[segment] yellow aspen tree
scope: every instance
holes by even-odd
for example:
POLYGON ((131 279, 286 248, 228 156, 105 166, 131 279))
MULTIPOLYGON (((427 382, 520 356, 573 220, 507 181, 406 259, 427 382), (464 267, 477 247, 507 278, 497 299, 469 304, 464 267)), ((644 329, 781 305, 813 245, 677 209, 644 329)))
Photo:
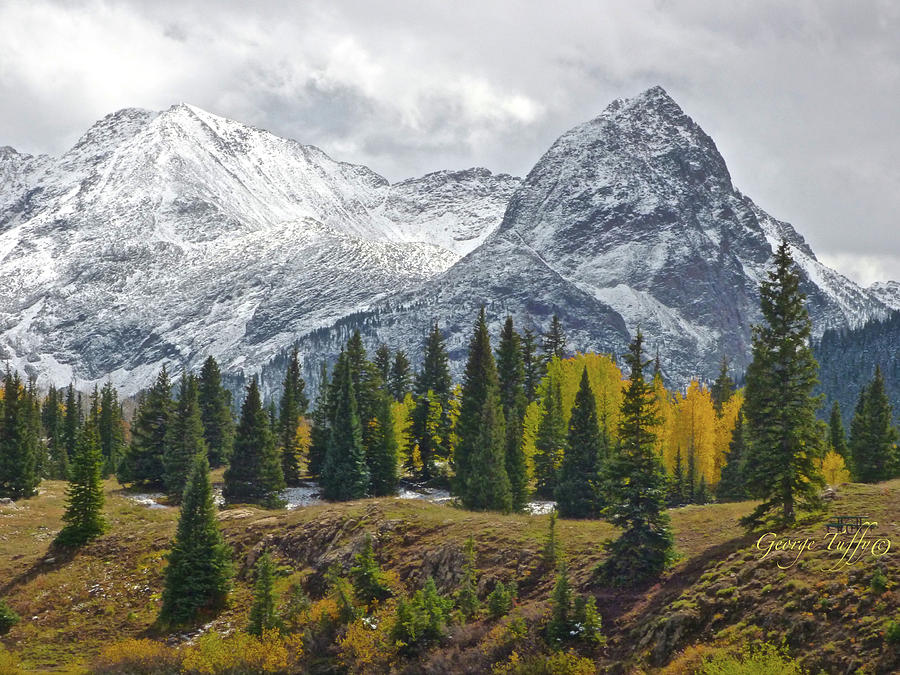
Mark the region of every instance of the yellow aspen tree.
POLYGON ((715 440, 713 484, 717 484, 720 478, 722 468, 725 464, 729 450, 735 424, 743 403, 743 390, 737 390, 722 406, 721 415, 717 416, 715 424, 715 440))
POLYGON ((833 450, 829 450, 823 459, 819 461, 821 470, 827 483, 832 486, 850 481, 850 474, 846 467, 844 459, 842 456, 833 450))
POLYGON ((709 390, 693 379, 684 394, 678 393, 676 398, 674 419, 667 452, 670 456, 670 460, 674 466, 674 454, 680 447, 685 467, 693 457, 694 478, 694 489, 699 485, 701 477, 704 477, 708 486, 712 485, 715 469, 715 435, 716 419, 715 410, 709 390))
POLYGON ((674 470, 674 460, 675 450, 669 448, 669 440, 675 416, 674 400, 671 394, 665 387, 661 377, 657 375, 653 381, 653 388, 658 414, 659 424, 655 430, 657 451, 667 472, 671 474, 674 470))
POLYGON ((565 359, 553 358, 548 365, 548 375, 541 384, 544 391, 551 374, 558 379, 561 389, 564 421, 568 425, 582 373, 587 368, 588 380, 595 397, 598 421, 606 430, 612 442, 617 439, 618 427, 624 382, 622 373, 609 355, 590 352, 585 354, 578 353, 573 357, 565 359))

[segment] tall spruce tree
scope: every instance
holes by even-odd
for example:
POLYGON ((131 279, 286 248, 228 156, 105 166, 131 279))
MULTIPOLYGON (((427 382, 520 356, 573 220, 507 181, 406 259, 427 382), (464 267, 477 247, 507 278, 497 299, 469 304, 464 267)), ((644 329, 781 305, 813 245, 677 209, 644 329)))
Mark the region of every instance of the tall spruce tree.
POLYGON ((402 402, 407 393, 411 392, 413 381, 410 362, 407 356, 403 350, 397 350, 394 355, 386 381, 388 386, 388 390, 395 401, 402 402))
POLYGON ((103 387, 100 393, 99 434, 104 465, 103 472, 104 476, 116 473, 125 451, 125 434, 121 406, 118 399, 118 392, 111 382, 107 382, 103 387))
POLYGON ((720 366, 720 373, 710 389, 711 398, 717 415, 721 415, 722 411, 722 406, 731 398, 734 388, 734 382, 729 373, 729 366, 727 357, 723 356, 720 366))
POLYGON ((621 406, 618 447, 607 463, 604 486, 606 505, 603 510, 604 517, 623 530, 619 538, 604 544, 608 557, 599 569, 601 579, 612 585, 631 585, 643 583, 659 576, 674 558, 674 541, 665 507, 666 477, 656 449, 655 431, 659 423, 656 397, 652 387, 644 380, 643 338, 639 329, 624 359, 630 371, 621 406))
POLYGON ((64 435, 64 413, 62 391, 51 384, 42 407, 42 424, 47 436, 47 446, 49 457, 49 464, 47 474, 50 478, 67 481, 69 473, 69 457, 66 447, 64 435))
POLYGON ((744 433, 743 412, 739 411, 733 430, 725 465, 721 471, 721 476, 716 491, 718 501, 739 501, 747 499, 746 482, 744 478, 744 433))
POLYGON ((241 410, 240 420, 236 431, 231 462, 224 475, 223 495, 227 504, 240 503, 256 504, 266 507, 276 507, 280 505, 279 493, 285 486, 280 458, 271 429, 269 413, 263 407, 256 377, 252 377, 241 410))
POLYGON ((537 494, 544 499, 553 499, 559 480, 559 467, 565 454, 567 431, 563 413, 561 386, 556 378, 550 377, 547 382, 546 392, 541 401, 541 416, 538 424, 535 442, 534 467, 537 494))
POLYGON ((415 380, 414 391, 415 407, 411 415, 412 421, 409 437, 408 457, 412 458, 414 448, 418 448, 422 464, 421 478, 428 480, 434 476, 435 459, 449 459, 451 454, 450 439, 453 424, 450 415, 452 392, 452 382, 449 369, 449 358, 438 325, 434 324, 427 338, 424 353, 423 365, 415 380))
POLYGON ((12 372, 7 368, 4 380, 4 391, 2 411, 2 427, 0 427, 0 496, 16 499, 28 498, 34 495, 40 481, 38 459, 38 439, 35 435, 32 420, 32 408, 18 373, 12 372))
POLYGON ((305 415, 308 405, 308 400, 305 394, 305 384, 301 376, 298 351, 294 346, 283 381, 278 421, 278 442, 284 478, 287 485, 294 486, 300 483, 301 475, 301 460, 298 433, 302 416, 305 415))
POLYGON ((103 515, 104 498, 102 475, 103 460, 100 445, 99 431, 94 420, 90 418, 85 425, 79 429, 76 451, 72 459, 70 478, 66 493, 66 510, 62 520, 66 523, 55 539, 55 544, 68 548, 79 547, 104 533, 107 528, 107 523, 103 515))
POLYGON ((860 396, 859 403, 851 426, 850 447, 855 480, 862 482, 876 482, 891 479, 897 474, 898 468, 897 431, 893 425, 893 412, 885 390, 884 380, 880 367, 876 366, 874 377, 860 396))
MULTIPOLYGON (((455 489, 465 500, 472 471, 480 472, 485 468, 472 463, 472 459, 476 453, 484 453, 485 449, 478 445, 484 442, 486 432, 492 434, 501 426, 506 427, 502 417, 502 410, 493 411, 493 400, 498 398, 499 383, 487 327, 484 308, 482 306, 471 338, 463 381, 459 416, 456 424, 457 444, 454 457, 455 489), (495 428, 483 429, 484 418, 489 415, 495 428)), ((508 475, 502 483, 508 486, 508 475)))
MULTIPOLYGON (((81 412, 79 406, 79 402, 75 395, 74 385, 70 383, 67 388, 66 392, 62 430, 62 445, 68 462, 71 462, 77 449, 78 436, 81 425, 81 412)), ((64 478, 69 478, 67 474, 64 478)))
POLYGON ((373 422, 372 445, 366 457, 370 478, 369 491, 375 496, 383 496, 395 494, 397 489, 398 473, 398 446, 391 407, 392 397, 384 391, 378 401, 373 422))
POLYGON ((535 334, 530 328, 526 328, 523 333, 522 338, 522 356, 524 375, 524 389, 526 398, 529 403, 533 402, 537 399, 539 386, 544 375, 544 364, 538 353, 538 349, 537 338, 535 334))
POLYGON ((357 413, 359 417, 362 434, 363 449, 368 453, 373 443, 372 434, 372 423, 375 418, 375 413, 384 383, 375 364, 368 360, 360 333, 357 329, 351 336, 347 343, 346 352, 355 395, 357 403, 357 413))
POLYGON ((25 413, 27 417, 28 440, 32 445, 34 456, 34 469, 37 482, 35 488, 42 478, 47 476, 49 465, 47 447, 43 440, 44 436, 41 414, 41 402, 37 387, 36 377, 31 376, 28 381, 28 385, 25 392, 25 413))
POLYGON ((527 404, 524 387, 525 373, 522 355, 521 338, 515 330, 512 317, 508 316, 502 329, 497 354, 497 367, 501 401, 506 427, 505 451, 506 455, 505 463, 512 496, 512 510, 521 511, 528 501, 528 479, 524 447, 524 420, 527 404))
POLYGON ((164 586, 159 622, 166 626, 176 626, 189 624, 197 620, 202 612, 213 612, 223 607, 231 586, 233 571, 230 548, 225 544, 218 524, 206 455, 197 455, 181 503, 181 510, 176 532, 164 574, 164 586))
POLYGON ((409 442, 406 459, 406 468, 411 472, 416 471, 415 454, 417 450, 421 465, 420 478, 426 481, 430 480, 435 474, 435 457, 439 456, 445 446, 445 439, 441 436, 442 430, 442 409, 439 397, 432 390, 428 390, 424 395, 417 397, 416 404, 411 414, 409 429, 409 442))
POLYGON ((254 587, 254 598, 249 617, 247 632, 261 638, 265 632, 278 629, 280 622, 275 602, 275 565, 268 551, 265 551, 258 559, 254 568, 256 576, 254 587))
POLYGON ((795 522, 797 507, 813 509, 820 506, 819 492, 825 484, 815 460, 822 455, 822 442, 816 419, 819 398, 812 396, 817 380, 817 365, 810 346, 811 323, 800 286, 801 277, 794 264, 788 243, 783 240, 775 255, 774 265, 760 287, 761 307, 764 323, 752 328, 752 361, 746 373, 744 412, 746 453, 745 472, 748 494, 763 501, 743 522, 752 527, 761 524, 766 517, 772 514, 785 525, 795 522))
POLYGON ((542 345, 545 363, 549 363, 553 357, 561 359, 566 358, 567 344, 560 320, 555 313, 552 317, 550 328, 543 338, 542 345))
POLYGON ((198 400, 200 408, 205 441, 210 465, 215 468, 226 464, 230 458, 234 440, 234 420, 231 408, 231 394, 223 386, 219 367, 214 357, 210 356, 205 361, 201 369, 198 382, 198 400))
POLYGON ((683 505, 688 501, 685 497, 686 482, 683 459, 680 447, 676 449, 675 461, 672 475, 669 478, 669 482, 667 498, 667 505, 670 507, 677 507, 683 505))
POLYGON ((167 430, 164 452, 162 460, 164 475, 164 485, 167 493, 177 499, 181 497, 197 455, 202 454, 206 455, 206 449, 198 397, 197 380, 185 371, 181 375, 178 401, 174 408, 167 430))
POLYGON ((509 512, 513 506, 513 497, 506 469, 506 433, 503 413, 498 394, 495 390, 489 390, 487 398, 484 403, 478 431, 469 459, 469 469, 466 475, 466 482, 461 495, 463 506, 475 510, 490 510, 509 512))
POLYGON ((310 444, 307 471, 314 476, 320 476, 326 454, 331 432, 330 420, 332 416, 330 399, 331 389, 326 363, 324 361, 320 364, 319 377, 319 385, 311 417, 310 444))
POLYGON ((376 350, 374 355, 373 362, 383 381, 388 382, 390 376, 391 362, 391 350, 386 344, 380 344, 376 350))
POLYGON ((130 482, 160 488, 165 487, 163 459, 165 455, 169 427, 172 421, 173 403, 170 396, 171 384, 165 365, 163 366, 153 386, 140 398, 132 426, 132 436, 131 443, 119 467, 118 474, 120 482, 130 482))
POLYGON ((335 366, 332 387, 334 415, 330 425, 331 432, 322 468, 320 481, 323 489, 323 495, 326 499, 341 501, 362 498, 367 494, 370 479, 359 416, 357 410, 357 399, 352 376, 350 358, 346 351, 342 351, 335 366))
POLYGON ((568 518, 592 518, 598 516, 601 507, 599 490, 601 441, 594 394, 591 389, 586 366, 583 370, 578 391, 576 395, 569 423, 565 453, 560 467, 559 482, 555 491, 557 506, 560 516, 568 518))
POLYGON ((850 454, 843 422, 839 403, 835 401, 832 407, 829 420, 829 441, 832 449, 836 452, 843 458, 848 461, 850 460, 850 454))

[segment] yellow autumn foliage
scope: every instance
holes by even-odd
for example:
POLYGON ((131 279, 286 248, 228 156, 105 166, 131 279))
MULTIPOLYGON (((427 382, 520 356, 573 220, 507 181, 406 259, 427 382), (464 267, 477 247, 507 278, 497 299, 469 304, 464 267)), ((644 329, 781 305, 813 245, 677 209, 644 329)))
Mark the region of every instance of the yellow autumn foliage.
POLYGON ((819 461, 820 468, 828 485, 834 486, 846 482, 850 482, 850 474, 846 466, 844 458, 839 454, 833 450, 829 450, 826 454, 823 459, 819 461))

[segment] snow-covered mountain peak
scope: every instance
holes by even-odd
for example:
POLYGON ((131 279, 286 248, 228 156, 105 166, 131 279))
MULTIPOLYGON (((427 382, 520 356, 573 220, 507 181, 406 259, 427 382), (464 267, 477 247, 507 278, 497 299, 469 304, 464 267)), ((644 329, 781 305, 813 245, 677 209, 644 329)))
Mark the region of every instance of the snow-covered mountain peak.
POLYGON ((765 278, 773 251, 783 238, 789 241, 802 272, 816 337, 829 328, 853 326, 888 313, 885 302, 819 262, 804 239, 789 224, 771 217, 734 187, 725 161, 713 141, 661 87, 654 87, 632 98, 614 101, 600 115, 560 135, 512 195, 501 225, 482 245, 441 276, 427 282, 421 289, 391 297, 379 311, 380 327, 370 328, 372 342, 398 343, 414 354, 431 318, 444 317, 450 345, 464 345, 467 316, 486 303, 490 321, 498 325, 509 312, 520 326, 546 326, 552 313, 559 314, 569 326, 572 349, 620 352, 639 326, 653 351, 658 347, 667 378, 681 385, 692 377, 714 378, 723 355, 727 355, 739 372, 749 360, 751 326, 759 320, 759 283, 765 278))
POLYGON ((428 279, 447 269, 497 227, 518 179, 483 171, 437 174, 395 186, 367 167, 334 160, 322 150, 208 112, 189 104, 178 104, 159 112, 128 107, 99 119, 61 158, 31 157, 11 149, 0 154, 0 272, 7 281, 0 290, 0 358, 48 383, 66 384, 75 377, 82 385, 109 377, 130 391, 147 384, 162 363, 191 368, 212 353, 231 371, 253 371, 296 336, 364 308, 381 295, 428 279))

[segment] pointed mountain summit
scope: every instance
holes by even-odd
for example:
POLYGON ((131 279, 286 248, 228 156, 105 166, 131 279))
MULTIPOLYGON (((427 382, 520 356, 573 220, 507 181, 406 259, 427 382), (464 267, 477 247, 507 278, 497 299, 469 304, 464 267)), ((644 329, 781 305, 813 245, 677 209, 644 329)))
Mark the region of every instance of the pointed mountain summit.
MULTIPOLYGON (((564 133, 541 158, 513 194, 499 228, 476 249, 449 270, 412 291, 397 293, 364 322, 372 340, 401 345, 416 356, 428 322, 437 319, 447 332, 449 344, 462 348, 464 336, 478 305, 486 304, 495 331, 508 311, 520 326, 547 327, 551 313, 558 313, 571 336, 570 348, 619 353, 639 326, 652 352, 658 347, 667 378, 680 385, 692 377, 713 378, 724 353, 740 371, 749 360, 750 326, 760 320, 758 290, 775 246, 786 237, 803 272, 816 336, 829 328, 852 326, 888 314, 885 302, 818 262, 806 242, 789 224, 773 219, 737 190, 714 142, 661 87, 654 87, 633 98, 613 101, 599 116, 564 133)), ((310 353, 324 349, 327 339, 320 333, 314 342, 300 343, 310 353)))
POLYGON ((336 161, 321 150, 181 103, 161 112, 124 108, 99 120, 63 156, 33 158, 5 148, 0 154, 0 270, 7 281, 0 290, 0 357, 15 367, 61 386, 76 378, 82 386, 109 376, 128 393, 149 383, 162 363, 195 369, 210 354, 230 373, 253 372, 296 337, 366 307, 377 297, 428 279, 444 271, 497 227, 518 178, 479 169, 428 176, 394 185, 367 167, 336 161))

